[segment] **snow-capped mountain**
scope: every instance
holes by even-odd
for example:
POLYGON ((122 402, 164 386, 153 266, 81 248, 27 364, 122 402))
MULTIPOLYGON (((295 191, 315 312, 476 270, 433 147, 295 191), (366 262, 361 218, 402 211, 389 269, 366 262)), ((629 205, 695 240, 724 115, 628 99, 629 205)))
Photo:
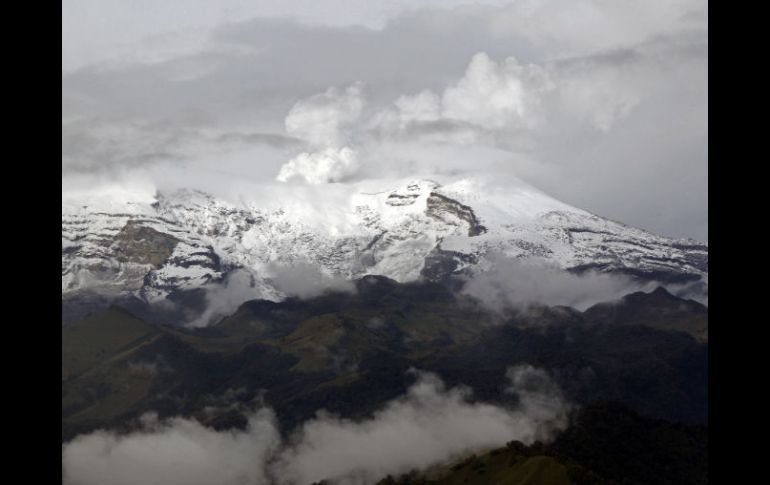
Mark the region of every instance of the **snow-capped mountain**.
POLYGON ((82 194, 62 197, 62 293, 64 299, 88 292, 111 296, 131 295, 147 302, 159 302, 181 291, 211 287, 238 269, 249 271, 255 291, 261 298, 277 300, 285 296, 271 281, 277 267, 307 262, 327 275, 351 279, 370 274, 382 275, 403 282, 420 278, 441 279, 459 272, 485 271, 495 254, 518 258, 536 258, 570 271, 592 269, 669 282, 708 281, 708 247, 695 241, 665 238, 614 222, 560 202, 523 183, 499 189, 471 178, 443 184, 427 180, 382 182, 377 181, 321 186, 265 186, 249 197, 240 196, 233 201, 190 190, 159 192, 150 197, 82 194))

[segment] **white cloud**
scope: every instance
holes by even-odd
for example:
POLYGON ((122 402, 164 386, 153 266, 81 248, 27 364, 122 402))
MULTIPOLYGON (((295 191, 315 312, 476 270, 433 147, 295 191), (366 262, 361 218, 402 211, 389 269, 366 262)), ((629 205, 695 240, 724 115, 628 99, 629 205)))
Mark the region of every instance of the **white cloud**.
POLYGON ((359 145, 369 145, 372 153, 378 154, 384 147, 376 145, 371 147, 373 135, 397 142, 412 138, 426 143, 462 145, 503 143, 525 146, 520 138, 531 138, 541 131, 550 132, 549 120, 567 118, 580 125, 589 125, 606 132, 610 130, 616 121, 626 116, 639 102, 634 85, 611 69, 578 63, 562 68, 557 64, 522 64, 513 56, 497 62, 484 52, 478 52, 471 58, 462 77, 444 89, 440 95, 426 88, 416 94, 399 96, 391 106, 376 111, 366 119, 362 119, 363 99, 361 84, 357 82, 344 90, 332 87, 322 93, 297 101, 284 121, 289 135, 305 139, 319 149, 298 154, 281 167, 277 180, 283 182, 295 178, 314 184, 342 181, 355 175, 361 167, 357 154, 359 145))
POLYGON ((494 62, 486 53, 482 52, 473 56, 463 77, 454 85, 445 90, 442 97, 442 115, 447 118, 466 121, 488 129, 499 129, 513 125, 529 126, 533 123, 541 96, 555 87, 546 69, 535 64, 521 65, 514 57, 510 57, 499 63, 494 62))
POLYGON ((579 275, 568 272, 560 268, 548 266, 538 261, 520 260, 492 254, 488 256, 490 263, 490 268, 471 277, 461 291, 466 294, 476 298, 493 310, 498 311, 514 308, 522 309, 534 305, 558 305, 569 306, 583 310, 596 303, 614 300, 628 293, 641 290, 643 286, 625 277, 595 272, 589 272, 579 275))
MULTIPOLYGON (((330 479, 333 483, 362 484, 372 483, 388 474, 395 475, 437 464, 468 451, 499 446, 514 438, 529 444, 536 439, 544 439, 550 436, 546 431, 565 427, 567 406, 559 393, 551 397, 561 405, 541 409, 535 418, 519 409, 509 409, 482 403, 469 403, 469 390, 461 388, 446 389, 441 381, 434 375, 423 373, 405 396, 390 403, 370 420, 359 422, 324 416, 305 424, 295 438, 296 444, 283 454, 278 463, 279 475, 288 478, 288 483, 310 483, 320 477, 330 479)), ((553 389, 522 389, 519 382, 512 382, 513 392, 522 395, 525 400, 544 392, 549 394, 553 389)), ((519 375, 515 369, 511 375, 519 375)))
MULTIPOLYGON (((390 0, 386 2, 373 2, 357 0, 325 0, 321 2, 313 0, 221 0, 214 2, 203 0, 166 1, 161 3, 151 0, 65 0, 62 5, 62 70, 71 71, 98 63, 119 60, 138 62, 161 62, 179 55, 199 52, 211 44, 211 33, 223 25, 255 18, 293 18, 309 26, 321 25, 340 28, 358 26, 374 29, 384 29, 389 21, 406 12, 428 7, 449 8, 467 3, 467 0, 422 0, 418 2, 403 0, 390 0)), ((485 4, 504 4, 507 0, 485 0, 485 4)))
POLYGON ((385 109, 373 118, 373 125, 392 131, 397 128, 403 133, 415 131, 415 122, 423 128, 423 136, 433 136, 430 126, 441 127, 433 122, 445 120, 444 128, 451 128, 455 135, 446 139, 454 139, 459 143, 480 142, 480 130, 505 138, 522 131, 533 134, 552 131, 551 122, 567 119, 578 125, 589 125, 606 132, 619 120, 628 115, 640 102, 639 86, 634 80, 635 70, 616 66, 587 62, 532 64, 522 64, 513 56, 497 62, 484 52, 479 52, 472 57, 463 76, 439 95, 426 89, 413 96, 403 95, 395 101, 395 109, 385 109), (446 124, 453 122, 465 123, 465 130, 475 127, 478 133, 472 138, 456 136, 458 125, 446 124))
POLYGON ((427 122, 439 120, 441 112, 440 98, 430 90, 426 89, 413 96, 404 95, 398 98, 394 103, 398 111, 400 121, 402 126, 412 121, 427 122))
POLYGON ((606 63, 589 61, 569 63, 556 69, 556 81, 559 85, 557 103, 559 112, 555 113, 556 119, 574 118, 577 125, 585 124, 607 133, 617 122, 630 115, 633 109, 641 103, 644 87, 640 85, 639 79, 644 79, 645 73, 634 59, 622 59, 615 65, 606 63))
POLYGON ((502 36, 509 32, 516 32, 544 50, 550 58, 584 55, 591 52, 626 47, 672 32, 701 27, 706 20, 707 2, 703 0, 672 0, 639 2, 632 0, 546 0, 542 1, 523 1, 511 2, 493 13, 489 12, 488 20, 490 29, 502 36))
POLYGON ((353 282, 342 277, 329 275, 322 272, 320 268, 309 263, 298 262, 290 265, 284 265, 272 264, 265 268, 270 281, 278 290, 287 295, 305 299, 318 296, 328 291, 345 292, 350 293, 355 292, 355 286, 353 282))
POLYGON ((101 431, 78 437, 63 446, 62 457, 64 472, 63 483, 74 485, 204 485, 219 484, 224 485, 267 484, 264 465, 267 456, 280 443, 272 412, 263 409, 250 417, 246 431, 218 432, 190 419, 176 418, 160 423, 146 418, 142 430, 125 435, 101 431))
POLYGON ((316 151, 298 153, 282 166, 276 178, 280 183, 299 179, 311 184, 321 184, 342 181, 356 172, 360 166, 356 149, 343 145, 352 139, 353 125, 360 118, 364 103, 361 83, 356 83, 344 89, 330 87, 325 92, 297 101, 291 109, 285 119, 285 126, 288 134, 306 140, 316 151))
POLYGON ((312 264, 303 262, 296 262, 292 264, 280 264, 272 263, 258 268, 246 269, 240 268, 229 273, 223 282, 204 285, 206 308, 198 317, 185 324, 190 327, 203 327, 216 323, 218 319, 231 315, 245 302, 260 299, 279 301, 288 296, 306 299, 318 296, 330 291, 352 293, 356 291, 354 283, 348 279, 324 273, 320 268, 312 264))
POLYGON ((325 92, 297 101, 286 116, 285 125, 288 134, 304 139, 317 147, 334 147, 344 144, 351 126, 360 116, 364 103, 361 83, 356 83, 344 89, 333 87, 328 88, 325 92))
POLYGON ((301 179, 310 184, 322 184, 342 181, 356 172, 360 166, 357 152, 349 147, 334 148, 328 147, 315 152, 302 152, 287 162, 281 167, 276 179, 281 182, 287 182, 297 179, 301 179))
POLYGON ((545 441, 555 433, 566 426, 565 399, 560 389, 545 370, 536 368, 527 364, 510 367, 506 370, 506 376, 510 382, 510 386, 506 389, 507 393, 517 396, 518 400, 518 407, 521 412, 542 424, 538 431, 538 439, 545 441))
POLYGON ((257 299, 273 299, 277 296, 270 294, 266 294, 257 287, 255 277, 250 271, 240 269, 230 273, 223 282, 216 284, 210 284, 205 286, 206 307, 203 313, 194 320, 186 324, 191 327, 202 327, 214 323, 216 319, 231 315, 244 302, 257 299))
POLYGON ((414 95, 402 95, 394 102, 394 106, 382 109, 372 117, 368 125, 386 136, 413 136, 417 134, 422 140, 465 145, 479 142, 484 133, 498 131, 507 132, 534 127, 542 117, 540 105, 542 96, 555 88, 549 69, 535 64, 522 65, 513 56, 496 63, 486 52, 478 52, 470 60, 463 76, 438 94, 427 88, 414 95))
POLYGON ((322 413, 299 428, 288 441, 281 442, 273 413, 263 409, 251 415, 246 430, 216 432, 188 419, 177 418, 162 422, 146 418, 142 429, 126 435, 100 431, 79 437, 63 446, 64 483, 68 485, 189 484, 264 484, 299 485, 327 479, 336 484, 355 485, 371 484, 389 474, 398 474, 444 462, 468 452, 499 446, 513 439, 526 443, 553 438, 553 433, 565 427, 570 406, 546 373, 528 366, 509 368, 509 392, 517 397, 517 404, 506 407, 470 401, 470 391, 462 387, 447 389, 439 378, 432 374, 420 373, 416 382, 405 395, 388 403, 369 419, 353 421, 322 413))

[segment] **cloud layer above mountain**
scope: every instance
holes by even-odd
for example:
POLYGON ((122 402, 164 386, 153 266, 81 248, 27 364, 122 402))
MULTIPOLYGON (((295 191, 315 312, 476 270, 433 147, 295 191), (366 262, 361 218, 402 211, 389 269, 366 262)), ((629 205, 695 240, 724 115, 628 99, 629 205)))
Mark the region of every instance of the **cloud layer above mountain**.
POLYGON ((147 415, 140 429, 124 436, 102 430, 81 436, 63 446, 64 483, 87 485, 118 485, 138 483, 186 484, 307 484, 326 478, 336 484, 371 484, 389 474, 398 474, 440 463, 468 452, 502 445, 514 439, 527 443, 548 439, 565 427, 570 406, 546 372, 527 365, 508 368, 509 385, 506 391, 516 397, 516 404, 505 407, 472 401, 470 391, 461 387, 447 389, 436 375, 418 372, 417 380, 405 395, 388 403, 367 420, 353 421, 322 413, 299 428, 286 440, 281 440, 273 412, 265 409, 252 413, 245 431, 215 431, 189 419, 178 418, 162 421, 147 415))
POLYGON ((62 138, 63 189, 87 177, 104 183, 150 181, 156 186, 181 185, 227 193, 233 180, 290 184, 323 184, 394 175, 467 174, 490 177, 503 186, 508 177, 518 176, 565 202, 623 222, 669 235, 707 239, 707 3, 702 0, 604 2, 595 0, 524 2, 422 2, 418 8, 410 2, 381 3, 334 0, 320 6, 314 2, 224 2, 215 7, 204 2, 130 8, 115 1, 68 0, 63 11, 62 138))

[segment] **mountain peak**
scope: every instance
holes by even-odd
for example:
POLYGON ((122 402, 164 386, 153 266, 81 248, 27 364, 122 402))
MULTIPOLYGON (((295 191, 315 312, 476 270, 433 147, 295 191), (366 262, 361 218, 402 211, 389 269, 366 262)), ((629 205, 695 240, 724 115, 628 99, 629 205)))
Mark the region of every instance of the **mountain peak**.
POLYGON ((381 275, 402 283, 426 277, 439 280, 455 273, 477 273, 493 266, 494 257, 536 259, 569 270, 593 269, 664 281, 665 275, 706 280, 708 251, 705 245, 686 244, 607 220, 563 203, 523 183, 501 187, 479 179, 442 180, 412 179, 389 181, 375 180, 335 185, 325 192, 317 187, 264 187, 248 196, 222 198, 196 190, 163 191, 133 201, 124 194, 112 202, 104 193, 98 199, 70 197, 62 206, 62 290, 65 297, 87 290, 114 295, 133 295, 148 301, 161 301, 176 293, 223 283, 235 271, 246 270, 255 282, 252 291, 255 297, 276 301, 287 296, 269 278, 280 266, 308 265, 333 278, 356 279, 368 275, 381 275))

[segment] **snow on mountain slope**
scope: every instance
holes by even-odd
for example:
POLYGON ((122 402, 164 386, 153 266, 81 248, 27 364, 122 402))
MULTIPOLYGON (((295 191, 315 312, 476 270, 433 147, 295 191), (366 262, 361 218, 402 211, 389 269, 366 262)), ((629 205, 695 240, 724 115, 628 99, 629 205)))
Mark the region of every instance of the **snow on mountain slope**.
POLYGON ((190 189, 144 196, 121 193, 67 193, 62 202, 62 287, 63 299, 87 290, 106 295, 132 295, 148 302, 161 301, 178 291, 202 288, 221 281, 236 269, 249 270, 257 296, 275 301, 285 296, 270 280, 280 266, 308 262, 327 274, 349 279, 375 273, 403 282, 425 277, 438 280, 458 271, 482 271, 491 264, 486 255, 499 254, 517 258, 540 258, 559 267, 576 271, 594 269, 669 281, 707 279, 708 247, 693 241, 672 240, 604 219, 558 201, 523 183, 500 189, 472 178, 440 184, 429 180, 405 181, 366 181, 353 184, 330 184, 323 187, 267 185, 255 188, 251 196, 240 196, 235 203, 190 189))

